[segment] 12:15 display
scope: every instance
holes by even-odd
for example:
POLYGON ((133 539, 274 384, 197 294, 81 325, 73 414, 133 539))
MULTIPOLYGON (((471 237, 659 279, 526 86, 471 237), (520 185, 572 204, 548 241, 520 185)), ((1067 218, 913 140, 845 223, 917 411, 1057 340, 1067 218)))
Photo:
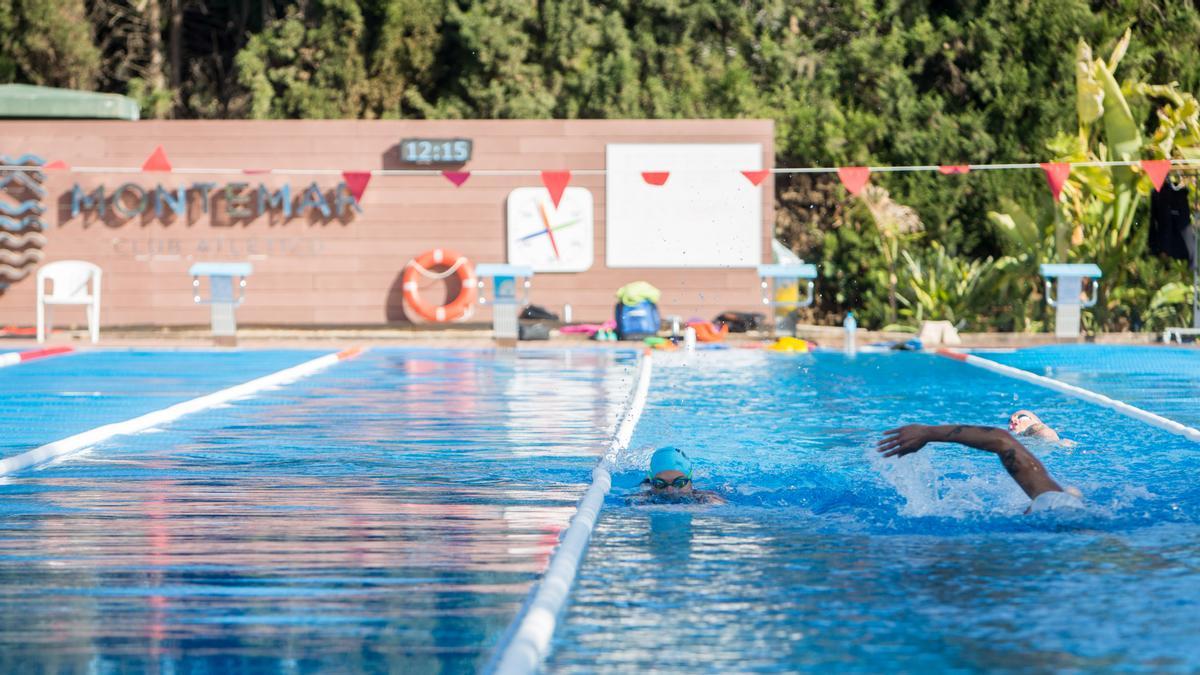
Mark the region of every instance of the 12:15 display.
POLYGON ((416 139, 403 139, 400 145, 400 156, 402 161, 406 163, 424 164, 445 163, 460 163, 468 161, 471 157, 472 141, 468 139, 416 139))

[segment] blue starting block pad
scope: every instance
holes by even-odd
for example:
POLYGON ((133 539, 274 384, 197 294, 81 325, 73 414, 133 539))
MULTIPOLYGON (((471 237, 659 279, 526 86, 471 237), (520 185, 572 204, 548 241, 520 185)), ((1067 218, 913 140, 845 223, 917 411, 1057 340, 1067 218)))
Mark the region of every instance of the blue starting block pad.
POLYGON ((529 278, 534 276, 534 272, 532 268, 527 266, 519 266, 503 264, 490 264, 484 263, 475 266, 475 275, 477 278, 490 277, 520 277, 529 278))
POLYGON ((1040 274, 1044 277, 1056 278, 1065 277, 1092 278, 1097 279, 1102 277, 1102 270, 1095 264, 1042 264, 1040 267, 1040 274))
POLYGON ((253 268, 250 263, 201 262, 192 265, 189 270, 189 275, 194 276, 250 276, 253 268))
POLYGON ((803 263, 805 264, 763 264, 757 266, 758 277, 766 279, 817 279, 817 270, 814 264, 803 263))

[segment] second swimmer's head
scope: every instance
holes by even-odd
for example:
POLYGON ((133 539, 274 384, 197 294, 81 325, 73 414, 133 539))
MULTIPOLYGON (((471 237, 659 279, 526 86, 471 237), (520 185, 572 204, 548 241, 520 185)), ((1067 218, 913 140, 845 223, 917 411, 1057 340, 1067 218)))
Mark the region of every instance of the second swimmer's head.
POLYGON ((675 447, 664 447, 655 451, 651 457, 647 478, 650 488, 655 492, 665 493, 690 491, 692 487, 691 481, 693 468, 692 461, 684 451, 675 447))

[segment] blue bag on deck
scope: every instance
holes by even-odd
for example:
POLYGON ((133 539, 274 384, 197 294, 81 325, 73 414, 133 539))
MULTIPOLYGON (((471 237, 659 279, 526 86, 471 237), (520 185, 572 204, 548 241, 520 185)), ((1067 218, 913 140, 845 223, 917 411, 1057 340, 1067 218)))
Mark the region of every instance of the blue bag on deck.
POLYGON ((619 340, 638 339, 657 334, 660 324, 659 310, 655 304, 649 301, 644 301, 631 306, 618 302, 615 309, 616 334, 619 340))

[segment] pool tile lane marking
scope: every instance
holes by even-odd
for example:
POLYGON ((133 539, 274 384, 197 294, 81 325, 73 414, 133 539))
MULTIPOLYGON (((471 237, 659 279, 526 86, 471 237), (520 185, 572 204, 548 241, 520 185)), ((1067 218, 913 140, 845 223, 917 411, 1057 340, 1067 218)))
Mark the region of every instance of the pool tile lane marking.
POLYGON ((1150 425, 1181 436, 1200 443, 1200 431, 1194 428, 1126 403, 1083 388, 973 355, 943 348, 937 350, 937 354, 994 372, 1028 382, 1111 409, 1130 417, 1144 422, 1150 425))
POLYGON ((74 353, 74 348, 69 346, 58 346, 21 352, 9 352, 0 354, 0 367, 10 366, 37 359, 45 358, 65 354, 74 353))
POLYGON ((627 410, 607 451, 592 471, 593 481, 584 495, 541 580, 521 615, 510 639, 498 655, 494 672, 498 675, 527 674, 537 672, 548 654, 550 642, 581 563, 605 497, 611 488, 611 471, 619 454, 628 447, 638 421, 644 409, 649 387, 652 366, 651 357, 647 354, 641 358, 636 385, 627 410))
POLYGON ((361 353, 361 347, 325 355, 286 369, 265 376, 128 420, 105 425, 47 444, 26 452, 0 460, 0 477, 79 451, 115 436, 136 433, 155 426, 165 424, 189 414, 252 395, 266 389, 285 385, 361 353))

